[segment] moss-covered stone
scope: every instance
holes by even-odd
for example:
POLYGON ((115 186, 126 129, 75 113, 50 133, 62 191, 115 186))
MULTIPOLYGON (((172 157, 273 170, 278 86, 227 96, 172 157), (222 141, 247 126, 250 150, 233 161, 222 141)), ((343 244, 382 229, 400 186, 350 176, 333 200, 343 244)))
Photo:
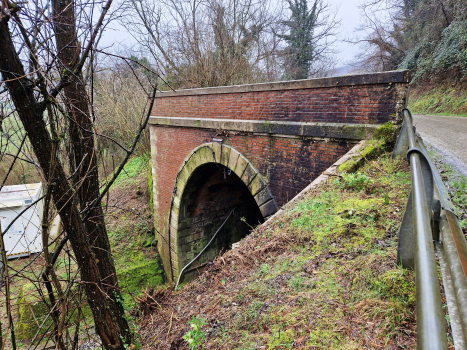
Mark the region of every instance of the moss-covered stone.
POLYGON ((383 151, 386 143, 385 140, 379 139, 374 139, 366 142, 365 147, 360 151, 358 155, 356 155, 350 159, 341 164, 337 169, 339 173, 352 173, 356 171, 359 167, 363 165, 365 160, 375 158, 380 155, 383 151))
POLYGON ((358 162, 352 159, 350 159, 345 162, 341 164, 338 168, 338 172, 343 173, 351 173, 355 171, 358 167, 359 166, 358 162))
MULTIPOLYGON (((47 306, 40 297, 38 292, 32 283, 23 286, 20 291, 18 306, 18 322, 16 325, 16 335, 18 340, 28 340, 33 338, 39 329, 39 325, 43 325, 40 334, 45 333, 53 326, 53 321, 51 317, 46 318, 50 311, 47 306)), ((72 300, 68 302, 68 315, 67 322, 76 323, 78 315, 77 308, 81 306, 81 319, 86 318, 92 315, 91 309, 88 304, 84 302, 85 298, 83 296, 83 300, 80 304, 77 299, 72 300)), ((77 295, 75 287, 75 292, 73 292, 69 295, 77 295)))
POLYGON ((368 141, 365 147, 360 154, 362 157, 368 159, 377 157, 378 155, 382 153, 382 150, 384 145, 384 141, 378 140, 371 140, 369 141, 368 141))
POLYGON ((391 122, 387 122, 378 128, 375 132, 373 136, 374 139, 382 141, 387 144, 393 142, 395 138, 397 127, 391 122))
POLYGON ((147 287, 153 287, 164 283, 164 275, 162 267, 158 260, 155 260, 148 262, 137 265, 121 271, 119 273, 120 280, 119 282, 120 286, 124 292, 133 293, 137 293, 143 289, 147 287))

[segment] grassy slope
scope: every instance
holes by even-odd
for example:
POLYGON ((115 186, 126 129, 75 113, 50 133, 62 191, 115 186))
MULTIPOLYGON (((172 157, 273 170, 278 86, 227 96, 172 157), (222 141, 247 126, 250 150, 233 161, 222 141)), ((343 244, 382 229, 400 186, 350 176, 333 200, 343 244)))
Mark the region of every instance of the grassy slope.
POLYGON ((409 101, 409 107, 413 113, 420 114, 427 114, 459 116, 467 116, 467 89, 465 85, 432 87, 430 86, 422 86, 412 88, 409 101))
POLYGON ((308 349, 415 348, 415 321, 414 310, 415 294, 413 274, 396 266, 397 232, 409 191, 410 177, 406 164, 385 156, 370 162, 356 174, 346 175, 311 191, 304 198, 267 226, 263 225, 242 241, 239 248, 228 252, 216 260, 210 269, 198 279, 174 293, 166 289, 158 289, 151 292, 140 305, 145 315, 140 333, 144 349, 156 349, 189 348, 182 337, 190 330, 195 331, 199 328, 201 333, 192 332, 190 337, 196 342, 197 336, 206 335, 198 341, 209 349, 275 349, 298 348, 308 349), (194 319, 198 328, 191 328, 188 322, 194 319))
MULTIPOLYGON (((24 131, 20 122, 12 117, 9 117, 2 122, 1 125, 3 132, 0 132, 0 153, 3 157, 0 157, 0 185, 4 181, 4 177, 9 170, 14 158, 18 154, 18 149, 13 144, 13 143, 19 147, 23 139, 24 131), (4 133, 9 135, 10 139, 5 137, 4 133)), ((37 168, 33 164, 23 161, 17 161, 15 165, 10 173, 5 185, 12 185, 28 183, 33 183, 43 181, 37 168)), ((35 157, 28 140, 22 147, 22 151, 33 158, 35 157)), ((20 158, 25 158, 23 154, 20 154, 20 158)))

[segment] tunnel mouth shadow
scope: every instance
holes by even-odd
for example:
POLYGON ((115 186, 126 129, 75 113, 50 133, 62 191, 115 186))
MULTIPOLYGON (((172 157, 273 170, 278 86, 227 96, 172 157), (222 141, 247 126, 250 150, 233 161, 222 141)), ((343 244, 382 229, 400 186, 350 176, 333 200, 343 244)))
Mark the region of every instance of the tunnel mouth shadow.
POLYGON ((181 281, 186 282, 201 274, 204 270, 221 252, 231 249, 233 244, 245 237, 258 225, 265 222, 255 199, 246 185, 232 170, 223 165, 215 163, 207 163, 198 167, 193 173, 186 185, 181 198, 178 222, 178 258, 181 269, 193 260, 206 246, 219 228, 216 236, 202 254, 185 269, 181 281))

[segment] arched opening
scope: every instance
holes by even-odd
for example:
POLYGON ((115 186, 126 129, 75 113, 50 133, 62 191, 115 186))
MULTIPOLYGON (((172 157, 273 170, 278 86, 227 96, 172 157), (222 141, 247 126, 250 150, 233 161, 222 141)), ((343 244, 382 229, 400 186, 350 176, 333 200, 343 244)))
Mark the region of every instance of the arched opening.
POLYGON ((191 264, 185 271, 182 277, 184 281, 190 280, 201 272, 208 262, 214 260, 220 251, 231 249, 232 245, 246 236, 252 228, 263 222, 263 217, 257 203, 250 190, 238 176, 226 166, 215 163, 205 163, 194 170, 183 191, 180 203, 177 234, 178 250, 178 257, 180 270, 194 258, 204 248, 221 225, 225 223, 209 246, 198 259, 191 264), (228 217, 234 207, 234 212, 228 217))

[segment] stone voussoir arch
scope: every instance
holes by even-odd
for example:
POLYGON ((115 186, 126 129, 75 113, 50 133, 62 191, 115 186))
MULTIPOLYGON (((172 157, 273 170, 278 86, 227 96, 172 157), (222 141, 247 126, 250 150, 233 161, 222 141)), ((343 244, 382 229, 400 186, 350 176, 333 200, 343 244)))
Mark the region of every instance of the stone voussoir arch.
POLYGON ((181 203, 183 194, 188 183, 193 174, 200 166, 211 163, 221 164, 229 169, 237 175, 247 187, 257 204, 264 219, 274 214, 278 209, 276 202, 271 192, 268 184, 262 175, 246 157, 232 147, 216 142, 212 142, 203 144, 195 148, 186 158, 177 175, 172 197, 169 221, 169 236, 172 276, 176 277, 183 266, 179 266, 179 260, 178 227, 181 203))

